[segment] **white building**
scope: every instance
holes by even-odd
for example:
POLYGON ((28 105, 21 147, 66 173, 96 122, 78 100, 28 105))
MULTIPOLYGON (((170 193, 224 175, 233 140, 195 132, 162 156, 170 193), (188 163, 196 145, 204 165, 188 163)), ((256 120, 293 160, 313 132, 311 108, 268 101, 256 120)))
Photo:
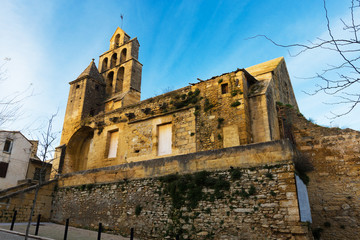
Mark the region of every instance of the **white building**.
POLYGON ((37 147, 37 141, 28 140, 27 138, 18 131, 6 131, 0 130, 0 190, 4 189, 18 185, 19 181, 27 179, 34 179, 38 174, 34 174, 34 171, 38 172, 42 168, 36 169, 32 166, 34 162, 41 162, 36 155, 37 147))

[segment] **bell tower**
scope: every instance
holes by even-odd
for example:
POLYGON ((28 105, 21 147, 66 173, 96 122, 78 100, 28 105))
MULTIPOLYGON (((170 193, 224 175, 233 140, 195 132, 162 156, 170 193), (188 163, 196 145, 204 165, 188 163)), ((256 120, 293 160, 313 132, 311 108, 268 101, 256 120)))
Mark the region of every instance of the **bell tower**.
POLYGON ((110 40, 110 46, 109 50, 102 54, 99 58, 99 65, 100 73, 105 80, 106 90, 105 111, 110 111, 125 106, 136 103, 140 101, 142 64, 138 61, 139 43, 137 38, 131 39, 122 29, 118 27, 110 40))
POLYGON ((67 143, 81 121, 88 117, 91 117, 95 115, 104 110, 103 103, 105 96, 105 90, 106 86, 104 82, 103 78, 99 73, 93 59, 89 65, 75 80, 70 82, 70 88, 67 105, 60 144, 67 143))

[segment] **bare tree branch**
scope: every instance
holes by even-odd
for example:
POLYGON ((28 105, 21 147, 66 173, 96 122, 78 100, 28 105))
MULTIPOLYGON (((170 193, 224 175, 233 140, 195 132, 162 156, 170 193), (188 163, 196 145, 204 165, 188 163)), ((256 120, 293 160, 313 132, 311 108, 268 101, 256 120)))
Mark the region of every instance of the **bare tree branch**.
POLYGON ((58 133, 53 131, 52 126, 53 128, 53 122, 58 112, 54 113, 56 114, 52 114, 48 121, 46 130, 40 133, 41 137, 40 138, 39 145, 40 149, 40 157, 42 161, 42 165, 39 176, 39 180, 36 186, 35 191, 33 202, 30 213, 29 219, 27 224, 25 236, 25 240, 28 239, 29 232, 30 228, 30 226, 36 203, 38 194, 41 187, 43 183, 43 179, 45 179, 44 174, 46 174, 46 170, 48 166, 49 162, 46 161, 48 160, 51 155, 54 149, 53 144, 56 139, 57 139, 58 135, 58 133))
POLYGON ((331 24, 326 3, 326 0, 323 0, 323 7, 325 14, 327 32, 328 38, 326 39, 318 37, 315 42, 310 41, 306 44, 295 43, 293 44, 282 44, 277 42, 265 35, 258 35, 250 38, 262 37, 266 39, 276 46, 297 50, 295 54, 288 53, 292 56, 295 57, 305 52, 320 49, 337 53, 340 59, 340 64, 328 64, 328 68, 323 69, 321 73, 317 73, 311 78, 320 82, 315 85, 315 90, 306 94, 313 95, 322 92, 341 100, 334 103, 329 103, 330 105, 337 104, 341 104, 347 107, 347 110, 341 113, 332 113, 334 118, 343 116, 351 112, 359 104, 360 100, 359 86, 360 82, 360 57, 358 53, 360 52, 360 43, 358 33, 360 30, 360 0, 352 0, 349 8, 350 12, 350 20, 347 21, 340 19, 343 25, 343 32, 336 36, 331 24))

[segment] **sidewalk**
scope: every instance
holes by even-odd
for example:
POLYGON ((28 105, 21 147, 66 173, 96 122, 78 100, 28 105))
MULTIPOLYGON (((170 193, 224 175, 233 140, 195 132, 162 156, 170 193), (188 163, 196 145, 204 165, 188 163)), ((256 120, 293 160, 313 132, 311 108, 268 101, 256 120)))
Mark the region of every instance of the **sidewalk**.
MULTIPOLYGON (((45 240, 63 240, 64 236, 65 226, 63 225, 47 222, 40 223, 38 236, 34 236, 36 225, 36 223, 32 223, 30 229, 31 238, 27 238, 30 240, 36 239, 45 240)), ((20 239, 24 239, 27 223, 15 223, 13 231, 9 231, 11 223, 0 223, 0 239, 13 239, 15 240, 20 239), (16 234, 9 234, 14 233, 16 234)), ((98 233, 95 231, 88 230, 69 226, 68 231, 67 240, 97 240, 98 233)), ((119 235, 115 235, 103 233, 101 235, 101 239, 108 240, 127 240, 130 238, 126 238, 119 235)))

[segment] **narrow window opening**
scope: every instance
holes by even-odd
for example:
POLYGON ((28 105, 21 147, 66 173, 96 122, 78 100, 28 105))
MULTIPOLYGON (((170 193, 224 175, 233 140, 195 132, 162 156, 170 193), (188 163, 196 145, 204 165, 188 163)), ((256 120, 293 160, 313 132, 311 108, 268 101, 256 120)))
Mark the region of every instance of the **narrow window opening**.
POLYGON ((117 55, 118 54, 114 53, 111 58, 111 61, 110 68, 112 68, 116 66, 117 56, 117 55))
POLYGON ((120 58, 120 64, 126 61, 127 50, 128 49, 124 48, 121 53, 120 58))
POLYGON ((228 83, 224 83, 226 84, 222 84, 221 87, 221 93, 224 94, 228 93, 228 83))
POLYGON ((97 90, 99 90, 99 85, 95 85, 95 90, 99 91, 97 90))
POLYGON ((118 72, 116 80, 115 92, 121 92, 123 89, 124 72, 125 71, 124 67, 121 67, 118 72))
POLYGON ((159 125, 158 128, 158 156, 170 154, 172 153, 172 124, 166 124, 164 125, 159 125))
POLYGON ((106 87, 106 91, 108 95, 111 95, 112 93, 113 80, 114 76, 114 72, 112 71, 108 74, 106 84, 107 82, 106 87))
POLYGON ((95 110, 93 109, 91 109, 89 114, 92 118, 94 116, 95 110))
POLYGON ((81 86, 78 85, 76 85, 76 89, 77 89, 81 86))
POLYGON ((102 71, 103 71, 107 70, 108 60, 108 58, 105 58, 102 63, 102 71))
POLYGON ((0 176, 1 178, 5 178, 7 173, 9 163, 5 162, 0 162, 0 176))
POLYGON ((115 38, 115 47, 118 47, 120 44, 120 34, 117 34, 115 38))
POLYGON ((3 152, 7 153, 11 153, 12 147, 12 145, 13 141, 9 139, 6 139, 3 150, 3 152))

